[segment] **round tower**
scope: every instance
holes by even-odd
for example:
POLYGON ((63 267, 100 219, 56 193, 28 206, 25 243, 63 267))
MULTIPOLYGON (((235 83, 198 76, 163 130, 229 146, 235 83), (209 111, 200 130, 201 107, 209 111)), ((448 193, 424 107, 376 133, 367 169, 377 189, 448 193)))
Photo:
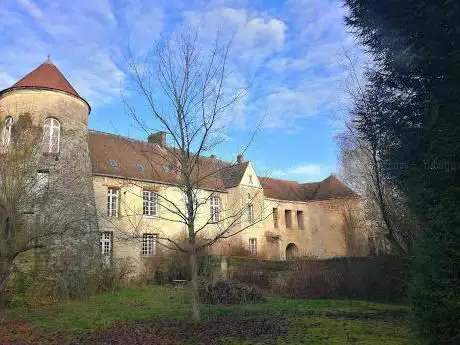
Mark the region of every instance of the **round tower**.
POLYGON ((85 227, 97 228, 91 224, 96 224, 94 206, 94 199, 92 183, 92 172, 88 144, 88 117, 91 109, 87 101, 82 98, 52 61, 48 59, 12 86, 0 92, 0 120, 4 120, 8 127, 0 134, 0 144, 6 145, 10 142, 14 142, 13 138, 15 131, 21 131, 20 122, 24 120, 35 129, 38 129, 39 137, 38 145, 40 156, 40 171, 49 175, 49 181, 56 180, 56 188, 65 189, 69 196, 69 200, 56 200, 57 203, 62 202, 70 203, 75 206, 75 210, 87 214, 87 219, 85 227))

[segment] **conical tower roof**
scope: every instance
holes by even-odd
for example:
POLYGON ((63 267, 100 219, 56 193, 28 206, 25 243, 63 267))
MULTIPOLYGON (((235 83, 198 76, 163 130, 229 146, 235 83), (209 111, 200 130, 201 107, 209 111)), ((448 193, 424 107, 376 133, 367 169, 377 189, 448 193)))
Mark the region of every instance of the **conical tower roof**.
POLYGON ((51 62, 48 58, 47 60, 28 74, 13 85, 12 88, 23 87, 33 87, 46 88, 53 89, 66 92, 78 97, 81 97, 58 68, 51 62))
POLYGON ((87 101, 81 97, 59 69, 55 65, 49 58, 44 62, 13 85, 5 90, 0 91, 0 95, 16 89, 21 89, 30 88, 55 90, 67 93, 84 101, 88 106, 90 112, 90 107, 87 101))

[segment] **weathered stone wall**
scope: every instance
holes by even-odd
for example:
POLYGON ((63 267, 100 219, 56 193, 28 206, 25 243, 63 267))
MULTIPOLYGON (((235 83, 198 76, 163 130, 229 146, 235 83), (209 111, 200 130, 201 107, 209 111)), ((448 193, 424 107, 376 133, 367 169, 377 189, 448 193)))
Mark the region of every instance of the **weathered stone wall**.
POLYGON ((360 202, 355 200, 343 199, 303 202, 292 202, 267 198, 265 201, 265 209, 271 213, 274 207, 278 212, 278 228, 274 227, 273 217, 271 214, 265 219, 264 229, 281 237, 278 241, 271 241, 275 243, 278 242, 279 255, 279 259, 286 260, 286 247, 292 242, 298 249, 298 255, 303 256, 314 256, 319 258, 323 258, 346 255, 346 240, 344 234, 344 209, 360 202), (291 227, 287 229, 285 218, 285 210, 291 210, 291 227), (298 225, 296 214, 297 211, 303 211, 303 229, 298 225))
MULTIPOLYGON (((132 258, 138 266, 150 259, 142 256, 142 234, 156 234, 161 238, 169 238, 179 242, 187 239, 187 231, 182 219, 176 212, 171 212, 174 208, 173 204, 185 213, 185 199, 181 189, 176 186, 156 183, 136 181, 120 178, 104 176, 93 176, 93 183, 100 231, 113 231, 113 257, 132 258), (157 217, 143 216, 143 199, 142 195, 143 189, 151 190, 159 193, 159 212, 157 217), (118 217, 107 217, 107 200, 108 188, 119 188, 119 209, 118 217)), ((210 220, 210 203, 208 199, 205 204, 199 207, 195 225, 197 230, 210 220)), ((205 230, 200 231, 199 236, 205 239, 211 239, 218 229, 214 224, 208 224, 205 230)), ((227 193, 218 193, 221 203, 222 212, 221 214, 222 220, 225 216, 225 210, 227 206, 227 193)), ((210 195, 211 191, 201 190, 197 194, 200 201, 205 201, 210 195)), ((170 247, 175 247, 166 240, 160 240, 161 243, 170 247)), ((169 250, 161 245, 157 245, 158 252, 169 250)))
MULTIPOLYGON (((0 95, 0 108, 4 117, 11 116, 14 120, 13 133, 20 135, 17 131, 22 130, 19 124, 23 121, 29 121, 32 128, 41 131, 46 118, 55 118, 61 123, 60 150, 59 154, 51 154, 43 153, 37 148, 37 153, 40 157, 39 170, 48 171, 50 188, 56 196, 48 207, 54 211, 54 217, 58 220, 58 224, 64 224, 67 220, 72 222, 75 232, 70 235, 79 237, 79 242, 74 244, 68 249, 76 248, 79 243, 88 250, 95 251, 94 245, 98 246, 97 233, 97 226, 92 179, 92 172, 88 144, 88 117, 89 109, 87 104, 77 97, 59 91, 31 89, 14 89, 0 95), (90 236, 83 236, 86 232, 90 236)), ((38 136, 35 145, 40 146, 40 136, 38 136)))

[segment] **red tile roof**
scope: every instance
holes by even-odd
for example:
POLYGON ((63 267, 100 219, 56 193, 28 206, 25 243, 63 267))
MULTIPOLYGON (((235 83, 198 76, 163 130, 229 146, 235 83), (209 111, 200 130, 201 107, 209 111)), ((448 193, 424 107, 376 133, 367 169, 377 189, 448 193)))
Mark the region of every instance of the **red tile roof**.
MULTIPOLYGON (((156 144, 131 139, 116 135, 94 131, 90 131, 89 136, 89 145, 93 174, 107 175, 131 179, 160 182, 181 185, 181 177, 176 168, 178 164, 170 147, 163 148, 156 144)), ((194 183, 197 183, 201 188, 215 190, 224 190, 229 187, 227 183, 235 183, 235 171, 239 169, 240 164, 235 165, 213 158, 205 157, 201 157, 199 169, 195 169, 194 183), (221 178, 227 171, 233 178, 221 178)), ((238 180, 236 184, 240 184, 238 180)))
POLYGON ((0 95, 9 91, 17 89, 27 88, 48 89, 61 91, 79 98, 87 104, 90 112, 91 108, 87 101, 81 97, 62 73, 53 63, 51 60, 47 59, 47 60, 9 88, 0 91, 0 95))
POLYGON ((49 60, 47 60, 13 85, 12 88, 21 87, 41 87, 53 89, 63 91, 78 97, 81 97, 58 68, 49 60))
POLYGON ((308 183, 301 184, 295 181, 289 181, 264 177, 259 178, 263 186, 265 196, 275 199, 293 201, 302 201, 323 200, 343 198, 357 198, 358 195, 336 177, 336 176, 332 175, 320 182, 308 183))
MULTIPOLYGON (((93 173, 97 175, 104 175, 146 181, 150 181, 181 185, 181 178, 179 173, 175 170, 176 164, 171 148, 163 148, 158 145, 112 134, 95 131, 89 131, 89 147, 93 173)), ((277 199, 291 201, 300 201, 323 200, 339 198, 357 198, 356 194, 336 177, 332 175, 320 182, 301 184, 297 182, 263 177, 259 178, 263 186, 265 196, 277 199)), ((201 157, 199 170, 195 177, 199 176, 199 186, 204 189, 219 190, 223 191, 236 186, 240 183, 249 162, 236 164, 209 157, 201 157)))

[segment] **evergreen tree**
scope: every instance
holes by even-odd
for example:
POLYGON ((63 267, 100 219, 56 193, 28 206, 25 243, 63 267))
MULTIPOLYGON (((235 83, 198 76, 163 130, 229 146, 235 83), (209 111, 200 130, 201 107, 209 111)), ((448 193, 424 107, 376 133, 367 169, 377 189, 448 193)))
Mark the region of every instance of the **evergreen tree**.
POLYGON ((396 168, 386 170, 387 178, 400 187, 407 197, 411 211, 418 216, 419 226, 414 253, 411 298, 414 327, 420 343, 437 345, 460 343, 460 135, 460 2, 449 0, 345 0, 351 10, 345 22, 375 60, 375 69, 369 72, 368 92, 382 95, 379 99, 381 111, 374 113, 373 126, 361 126, 357 118, 358 129, 365 134, 376 130, 385 145, 380 146, 380 157, 396 168))

